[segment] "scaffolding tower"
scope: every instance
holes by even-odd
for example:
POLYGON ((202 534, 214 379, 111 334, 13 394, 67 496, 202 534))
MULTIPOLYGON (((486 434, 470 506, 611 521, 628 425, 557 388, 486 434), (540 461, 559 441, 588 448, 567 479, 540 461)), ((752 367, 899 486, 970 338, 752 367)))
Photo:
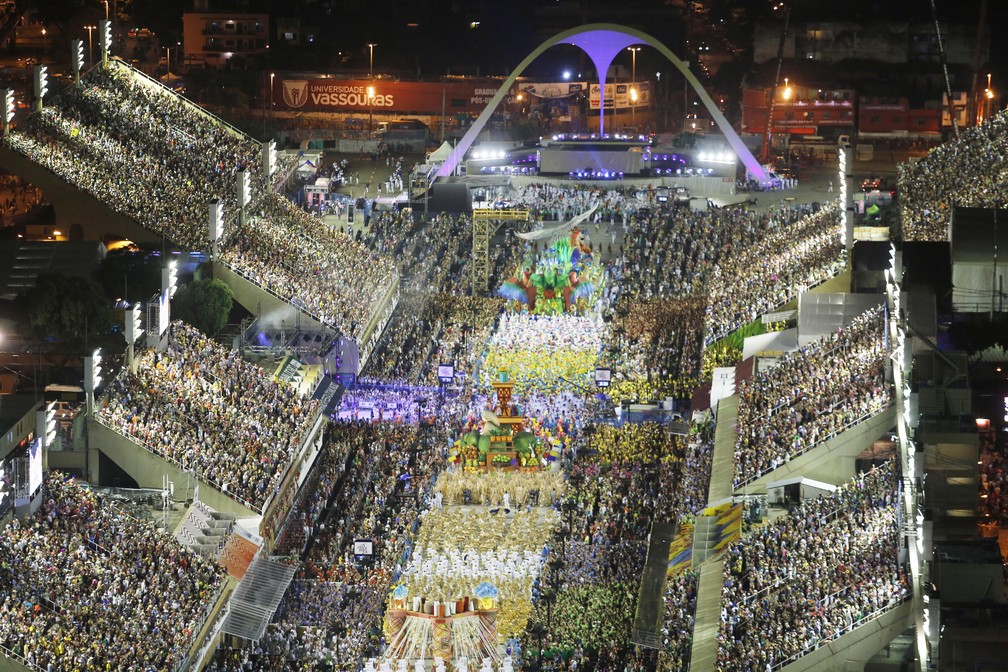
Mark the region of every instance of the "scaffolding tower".
POLYGON ((491 236, 495 234, 499 226, 505 221, 529 221, 529 210, 474 209, 472 213, 473 221, 472 262, 472 296, 485 295, 489 289, 489 243, 491 236))

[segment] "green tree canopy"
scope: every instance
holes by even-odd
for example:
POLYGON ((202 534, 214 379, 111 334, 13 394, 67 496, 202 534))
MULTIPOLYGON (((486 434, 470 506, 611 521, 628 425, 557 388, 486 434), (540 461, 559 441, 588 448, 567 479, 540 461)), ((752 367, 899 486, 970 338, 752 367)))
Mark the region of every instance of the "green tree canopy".
POLYGON ((193 282, 180 289, 172 300, 172 315, 188 323, 207 334, 214 335, 225 325, 233 304, 233 295, 230 288, 220 279, 200 279, 193 282))
POLYGON ((52 273, 39 275, 33 288, 19 294, 18 301, 26 319, 26 331, 36 338, 54 338, 63 342, 68 349, 82 351, 86 340, 96 343, 103 340, 109 335, 114 317, 113 307, 99 285, 91 280, 52 273))

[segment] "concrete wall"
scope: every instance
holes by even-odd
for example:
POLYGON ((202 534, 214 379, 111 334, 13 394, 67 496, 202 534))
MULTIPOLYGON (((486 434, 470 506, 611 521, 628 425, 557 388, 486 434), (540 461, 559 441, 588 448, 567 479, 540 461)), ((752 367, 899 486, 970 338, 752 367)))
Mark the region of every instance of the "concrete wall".
POLYGON ((892 429, 896 421, 895 405, 889 408, 811 450, 804 453, 740 489, 750 492, 765 490, 766 484, 796 476, 802 476, 833 484, 840 484, 855 477, 854 465, 856 456, 867 448, 884 433, 892 429))
MULTIPOLYGON (((43 190, 54 207, 57 227, 67 233, 73 225, 81 225, 85 240, 99 240, 104 234, 118 234, 136 242, 153 242, 162 240, 161 236, 140 226, 132 219, 112 210, 92 195, 77 188, 50 171, 20 154, 5 147, 0 147, 0 167, 19 176, 43 190)), ((137 203, 137 210, 141 209, 143 204, 137 203)), ((128 175, 121 179, 131 179, 128 175)))
POLYGON ((136 481, 139 487, 160 489, 162 485, 162 478, 165 474, 175 483, 177 488, 191 478, 199 487, 199 499, 215 510, 232 513, 239 518, 258 516, 256 512, 229 497, 207 483, 195 478, 172 463, 139 446, 124 436, 93 420, 89 420, 88 427, 90 439, 90 460, 91 470, 89 476, 90 482, 100 482, 97 451, 101 451, 136 481))
POLYGON ((287 302, 275 296, 236 273, 217 261, 212 261, 213 277, 221 280, 230 287, 237 302, 254 315, 261 315, 270 324, 280 325, 281 320, 285 321, 287 329, 292 329, 297 324, 300 314, 300 323, 305 329, 322 330, 321 323, 302 313, 287 302))
POLYGON ((876 619, 872 620, 796 661, 781 668, 781 672, 846 672, 850 670, 863 670, 866 662, 876 653, 913 624, 912 602, 907 602, 876 619))

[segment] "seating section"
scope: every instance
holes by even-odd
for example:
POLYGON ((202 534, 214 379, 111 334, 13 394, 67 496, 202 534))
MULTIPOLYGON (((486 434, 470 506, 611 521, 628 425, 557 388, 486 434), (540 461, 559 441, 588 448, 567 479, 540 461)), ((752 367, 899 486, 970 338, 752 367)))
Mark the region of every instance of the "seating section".
POLYGON ((733 486, 736 490, 888 406, 892 399, 891 384, 884 379, 887 354, 884 343, 885 314, 880 306, 864 313, 831 336, 782 357, 776 366, 741 383, 737 422, 737 434, 734 454, 735 474, 733 486))
POLYGON ((242 360, 239 353, 221 346, 183 322, 173 322, 167 352, 161 353, 150 351, 141 354, 137 374, 125 371, 111 383, 96 412, 96 419, 184 469, 195 469, 196 476, 254 510, 260 510, 277 488, 298 447, 306 437, 319 412, 317 402, 303 397, 292 387, 273 381, 262 369, 242 360))
POLYGON ((722 672, 775 669, 808 653, 901 603, 908 597, 908 580, 899 562, 900 534, 898 523, 897 478, 892 461, 854 479, 829 495, 806 501, 791 514, 759 530, 730 548, 724 564, 723 607, 718 638, 717 671, 722 672))
POLYGON ((903 236, 905 240, 949 241, 949 227, 953 206, 992 208, 1002 208, 1008 198, 1008 113, 1002 110, 983 124, 960 130, 959 138, 936 147, 925 157, 917 161, 900 163, 898 179, 903 236))
POLYGON ((174 670, 184 660, 224 581, 224 572, 211 561, 195 554, 148 522, 137 519, 74 480, 48 471, 43 479, 46 495, 39 511, 29 518, 14 520, 0 532, 0 643, 41 670, 174 670))
POLYGON ((225 127, 219 121, 115 60, 108 66, 89 70, 81 87, 70 87, 47 99, 42 112, 28 116, 15 132, 4 139, 11 147, 130 218, 187 250, 209 249, 208 202, 217 198, 224 204, 225 226, 222 260, 241 275, 343 333, 359 338, 397 276, 392 259, 378 256, 343 233, 328 229, 319 217, 301 211, 281 194, 274 193, 262 173, 260 144, 225 127), (247 227, 238 230, 235 170, 249 171, 253 195, 247 227))
POLYGON ((784 221, 771 227, 761 238, 720 263, 711 280, 707 313, 707 332, 705 343, 713 343, 760 316, 785 304, 807 289, 838 274, 845 266, 846 252, 840 236, 838 208, 830 206, 790 222, 784 221))

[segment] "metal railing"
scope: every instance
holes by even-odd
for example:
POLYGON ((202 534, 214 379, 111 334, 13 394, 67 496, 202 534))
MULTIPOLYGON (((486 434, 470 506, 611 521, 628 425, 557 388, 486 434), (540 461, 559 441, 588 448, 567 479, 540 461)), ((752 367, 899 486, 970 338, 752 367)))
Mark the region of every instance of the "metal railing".
POLYGON ((737 490, 750 484, 802 455, 815 449, 859 424, 886 411, 895 405, 894 399, 890 396, 884 403, 865 413, 854 420, 840 427, 836 430, 820 438, 814 443, 797 452, 787 451, 788 459, 781 461, 778 465, 764 470, 746 479, 733 484, 733 490, 737 490))
POLYGON ((834 637, 817 639, 814 643, 793 654, 786 659, 773 665, 774 672, 781 669, 820 648, 824 645, 852 632, 857 628, 899 607, 912 598, 907 594, 879 609, 864 615, 850 625, 839 629, 834 637))

